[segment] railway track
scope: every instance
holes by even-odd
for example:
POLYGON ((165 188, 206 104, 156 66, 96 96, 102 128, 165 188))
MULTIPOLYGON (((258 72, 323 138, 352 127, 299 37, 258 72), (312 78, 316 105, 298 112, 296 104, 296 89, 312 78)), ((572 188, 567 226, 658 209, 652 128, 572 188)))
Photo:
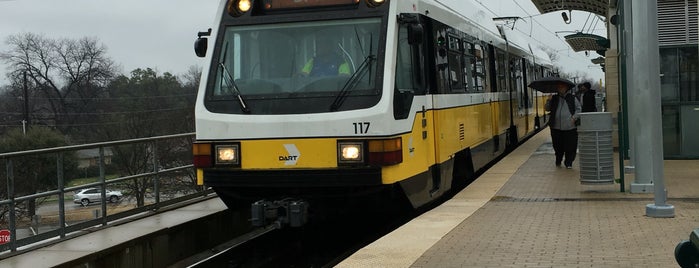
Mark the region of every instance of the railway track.
POLYGON ((411 210, 392 209, 387 211, 345 211, 338 216, 316 221, 299 228, 282 227, 283 225, 277 222, 263 227, 257 228, 208 250, 182 260, 170 266, 174 268, 187 267, 228 267, 235 268, 258 267, 331 267, 356 251, 415 217, 415 212, 411 210))
POLYGON ((267 226, 258 228, 219 245, 215 247, 180 261, 170 266, 171 268, 190 267, 212 267, 216 262, 220 262, 220 258, 231 251, 244 246, 249 243, 262 236, 281 228, 281 224, 276 222, 267 226))

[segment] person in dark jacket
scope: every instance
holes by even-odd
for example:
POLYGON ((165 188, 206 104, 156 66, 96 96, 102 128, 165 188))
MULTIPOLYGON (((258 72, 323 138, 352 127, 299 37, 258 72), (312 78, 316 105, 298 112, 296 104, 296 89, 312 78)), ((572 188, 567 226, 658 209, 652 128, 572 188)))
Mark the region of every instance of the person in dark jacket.
POLYGON ((595 95, 596 95, 596 91, 591 89, 591 85, 588 81, 578 85, 579 92, 578 90, 578 99, 580 100, 582 108, 582 112, 596 112, 597 110, 595 95))
POLYGON ((577 144, 578 140, 577 124, 581 111, 581 104, 570 92, 570 87, 562 83, 557 89, 559 93, 546 101, 545 110, 550 112, 549 127, 550 125, 551 136, 556 159, 556 166, 560 167, 563 161, 567 169, 572 169, 572 164, 576 157, 577 144))

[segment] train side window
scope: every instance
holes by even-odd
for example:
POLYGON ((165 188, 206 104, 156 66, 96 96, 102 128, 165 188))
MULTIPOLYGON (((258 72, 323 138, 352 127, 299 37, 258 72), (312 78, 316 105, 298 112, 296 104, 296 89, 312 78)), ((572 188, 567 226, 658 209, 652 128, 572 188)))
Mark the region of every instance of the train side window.
POLYGON ((474 76, 473 71, 474 63, 475 59, 473 55, 473 48, 472 50, 473 45, 465 40, 463 40, 464 50, 463 49, 462 63, 461 63, 463 71, 462 73, 464 86, 466 92, 470 92, 474 91, 473 84, 474 86, 474 76))
POLYGON ((449 66, 447 58, 448 51, 446 35, 447 35, 446 31, 443 26, 440 27, 438 23, 434 23, 438 25, 433 26, 434 32, 433 32, 435 47, 434 45, 435 52, 435 56, 434 63, 436 67, 435 78, 437 88, 436 89, 436 93, 444 93, 448 92, 450 87, 449 82, 450 82, 449 75, 449 66))
POLYGON ((402 25, 399 29, 398 44, 395 77, 395 87, 400 90, 410 90, 417 95, 424 95, 426 91, 424 81, 425 81, 423 72, 421 68, 423 60, 421 50, 422 45, 410 45, 408 41, 408 30, 406 25, 402 25))
POLYGON ((449 48, 448 54, 449 74, 448 72, 449 85, 452 92, 464 92, 465 90, 464 86, 463 63, 462 47, 461 40, 458 38, 453 36, 449 36, 448 40, 448 44, 449 48))
POLYGON ((483 47, 479 44, 471 44, 472 56, 472 84, 474 92, 482 92, 485 90, 486 72, 486 66, 485 64, 487 55, 483 47))
POLYGON ((523 98, 524 94, 523 82, 522 63, 522 59, 518 57, 513 56, 510 60, 509 64, 510 70, 510 86, 513 92, 515 92, 518 101, 517 102, 518 107, 517 107, 520 112, 524 108, 523 104, 524 104, 523 98))
POLYGON ((498 91, 503 92, 507 92, 508 90, 506 86, 506 71, 507 73, 506 64, 505 53, 502 51, 498 50, 496 53, 496 59, 497 63, 496 67, 497 81, 498 91))

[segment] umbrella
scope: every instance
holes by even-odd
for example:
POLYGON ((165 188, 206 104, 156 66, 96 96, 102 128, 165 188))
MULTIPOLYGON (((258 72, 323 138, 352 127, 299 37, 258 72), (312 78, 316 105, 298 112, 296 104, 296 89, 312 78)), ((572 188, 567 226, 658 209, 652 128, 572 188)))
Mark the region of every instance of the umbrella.
POLYGON ((558 87, 561 85, 567 86, 569 90, 576 85, 574 83, 566 79, 558 77, 545 77, 532 81, 528 86, 534 89, 544 93, 558 93, 558 87))

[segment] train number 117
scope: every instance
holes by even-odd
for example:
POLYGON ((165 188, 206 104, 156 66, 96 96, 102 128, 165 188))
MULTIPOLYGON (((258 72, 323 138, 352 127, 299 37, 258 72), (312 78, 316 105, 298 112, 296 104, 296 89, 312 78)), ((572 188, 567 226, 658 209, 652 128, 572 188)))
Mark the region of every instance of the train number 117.
POLYGON ((370 122, 356 122, 358 123, 353 123, 354 129, 355 134, 367 134, 370 126, 370 122))

